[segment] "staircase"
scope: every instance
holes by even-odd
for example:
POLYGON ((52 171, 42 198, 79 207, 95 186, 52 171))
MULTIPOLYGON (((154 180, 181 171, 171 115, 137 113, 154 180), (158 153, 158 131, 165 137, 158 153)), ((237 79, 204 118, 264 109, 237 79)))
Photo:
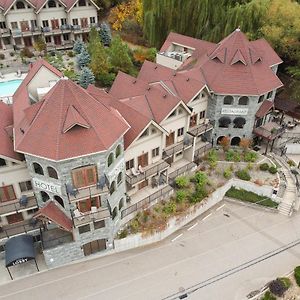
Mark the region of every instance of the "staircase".
POLYGON ((278 156, 273 153, 269 155, 271 159, 276 162, 277 165, 281 166, 281 171, 286 182, 286 188, 282 196, 282 200, 279 205, 278 208, 279 212, 284 215, 289 216, 293 213, 293 209, 295 204, 297 200, 297 192, 295 182, 289 166, 282 157, 278 156))

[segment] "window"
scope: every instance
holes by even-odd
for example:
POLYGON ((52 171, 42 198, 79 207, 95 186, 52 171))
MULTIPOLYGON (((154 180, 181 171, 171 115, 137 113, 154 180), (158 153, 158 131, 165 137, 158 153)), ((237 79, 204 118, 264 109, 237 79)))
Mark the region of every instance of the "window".
POLYGON ((6 166, 6 161, 4 159, 0 158, 0 167, 5 166, 6 166))
POLYGON ((115 191, 115 181, 113 181, 110 186, 109 189, 110 195, 112 195, 115 191))
POLYGON ((154 149, 152 149, 152 158, 157 157, 159 154, 159 147, 158 147, 154 149))
POLYGON ((261 103, 264 99, 264 95, 261 95, 258 100, 258 103, 261 103))
POLYGON ((16 198, 14 191, 14 189, 12 185, 7 185, 9 186, 4 186, 0 187, 0 202, 4 202, 9 201, 17 199, 16 198))
POLYGON ((26 181, 24 182, 20 182, 19 185, 21 192, 30 191, 32 190, 32 185, 31 181, 26 181))
POLYGON ((16 6, 17 9, 25 9, 25 4, 21 1, 17 1, 16 6))
POLYGON ((219 127, 222 128, 228 128, 230 123, 231 123, 231 119, 228 117, 221 117, 219 120, 219 127))
POLYGON ((45 27, 49 27, 49 23, 48 20, 43 20, 42 22, 42 26, 45 27))
POLYGON ((31 215, 37 212, 38 210, 38 208, 33 208, 35 209, 31 209, 26 211, 28 215, 31 215))
POLYGON ((91 24, 95 24, 96 22, 95 21, 95 17, 90 17, 90 22, 91 24))
POLYGON ((169 116, 168 118, 170 118, 176 115, 176 110, 174 110, 169 116))
POLYGON ((78 19, 72 19, 72 24, 76 26, 77 24, 78 26, 78 19))
POLYGON ((56 2, 53 0, 49 0, 48 2, 48 6, 49 8, 53 8, 56 7, 56 2))
POLYGON ((85 0, 79 0, 78 4, 80 5, 78 6, 86 6, 86 4, 85 0))
POLYGON ((65 41, 69 41, 70 39, 69 34, 63 34, 63 40, 65 41))
POLYGON ((51 36, 45 36, 45 42, 47 43, 51 43, 51 36))
POLYGON ((64 207, 64 203, 63 199, 59 196, 55 195, 54 198, 54 200, 58 202, 62 207, 64 207))
POLYGON ((115 219, 116 215, 117 217, 118 211, 116 206, 113 210, 112 215, 112 219, 115 219))
POLYGON ((132 159, 126 162, 126 170, 130 170, 130 169, 134 168, 134 159, 132 159))
POLYGON ((273 91, 270 91, 267 95, 267 99, 268 99, 272 98, 273 94, 273 91))
POLYGON ((178 114, 182 114, 183 113, 183 109, 181 108, 178 109, 178 114))
POLYGON ((174 156, 178 157, 182 155, 184 153, 181 151, 179 152, 174 156))
POLYGON ((88 224, 83 226, 78 227, 79 233, 80 234, 82 234, 90 231, 90 225, 88 224))
POLYGON ((14 31, 14 29, 18 29, 18 23, 16 22, 11 22, 11 27, 14 31))
POLYGON ((190 128, 196 126, 197 124, 197 116, 199 115, 195 114, 191 116, 190 117, 190 122, 189 126, 190 128))
POLYGON ((179 128, 177 131, 177 135, 178 137, 183 135, 184 133, 184 126, 183 128, 179 128))
POLYGON ((116 149, 116 158, 119 157, 122 151, 122 149, 121 145, 118 145, 116 149))
POLYGON ((231 96, 225 96, 224 99, 223 103, 225 104, 223 105, 232 105, 233 103, 233 97, 231 96))
POLYGON ((156 134, 157 132, 156 128, 152 128, 151 130, 151 134, 156 134))
POLYGON ((117 184, 120 184, 122 180, 122 173, 121 171, 118 175, 117 180, 117 184))
POLYGON ((45 192, 43 191, 40 192, 43 203, 44 202, 45 202, 50 199, 49 195, 45 192))
POLYGON ((149 132, 148 128, 145 130, 144 131, 141 135, 140 138, 142 138, 146 136, 148 136, 149 132))
POLYGON ((72 174, 73 182, 74 186, 77 188, 88 186, 96 184, 97 180, 97 173, 96 166, 87 166, 89 167, 85 167, 81 168, 72 170, 72 174))
POLYGON ((119 202, 119 211, 123 208, 124 204, 124 199, 122 198, 119 202))
POLYGON ((44 175, 44 173, 43 169, 41 165, 37 163, 33 163, 33 169, 36 174, 44 175))
POLYGON ((243 96, 239 98, 238 104, 241 105, 248 105, 249 99, 247 96, 243 96))
POLYGON ((234 128, 243 128, 246 123, 246 120, 244 118, 240 117, 236 117, 233 121, 234 124, 234 128))
POLYGON ((61 25, 66 25, 67 23, 67 19, 65 18, 61 18, 61 25))
POLYGON ((58 179, 57 171, 52 167, 47 167, 47 171, 50 178, 58 179))
POLYGON ((94 228, 95 230, 98 229, 106 227, 105 226, 105 221, 103 220, 99 221, 96 222, 95 220, 94 224, 94 228))
POLYGON ((205 110, 203 111, 201 111, 199 115, 200 119, 206 118, 205 117, 205 110))
POLYGON ((11 224, 21 222, 24 220, 23 217, 22 213, 15 213, 17 214, 7 215, 6 217, 8 224, 11 224))
POLYGON ((2 29, 6 29, 6 24, 3 20, 1 23, 0 21, 0 28, 2 29))
POLYGON ((113 153, 110 153, 110 154, 107 161, 108 167, 112 164, 114 160, 114 156, 113 153))

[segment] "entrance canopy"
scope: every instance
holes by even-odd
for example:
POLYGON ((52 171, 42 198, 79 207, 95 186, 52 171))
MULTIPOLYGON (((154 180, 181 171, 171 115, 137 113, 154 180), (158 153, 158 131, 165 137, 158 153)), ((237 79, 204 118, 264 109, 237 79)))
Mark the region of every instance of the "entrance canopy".
POLYGON ((35 259, 35 254, 33 237, 30 235, 21 235, 19 236, 13 237, 8 240, 5 245, 5 259, 6 267, 8 267, 23 263, 33 259, 35 259))

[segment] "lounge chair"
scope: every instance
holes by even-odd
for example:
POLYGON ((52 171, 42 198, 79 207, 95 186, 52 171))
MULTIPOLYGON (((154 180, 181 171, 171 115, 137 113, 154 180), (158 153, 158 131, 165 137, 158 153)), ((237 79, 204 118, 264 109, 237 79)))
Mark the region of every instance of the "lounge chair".
POLYGON ((132 168, 131 171, 134 176, 138 176, 140 173, 140 172, 135 170, 135 168, 132 168))
POLYGON ((145 172, 142 166, 140 164, 138 167, 139 172, 142 174, 145 172))
POLYGON ((98 211, 96 206, 91 206, 91 213, 97 213, 97 211, 98 211))
POLYGON ((84 214, 77 209, 75 210, 74 211, 74 217, 80 220, 80 221, 84 220, 84 214))

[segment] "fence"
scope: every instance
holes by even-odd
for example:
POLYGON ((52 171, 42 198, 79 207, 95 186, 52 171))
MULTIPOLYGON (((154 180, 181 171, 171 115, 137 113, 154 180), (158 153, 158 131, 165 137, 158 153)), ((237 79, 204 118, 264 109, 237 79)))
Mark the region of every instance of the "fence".
POLYGON ((168 186, 167 186, 152 194, 136 203, 123 210, 121 213, 121 217, 122 219, 127 216, 136 211, 143 209, 149 205, 152 202, 158 199, 167 195, 168 194, 172 191, 173 191, 172 187, 168 186))
POLYGON ((183 173, 187 172, 196 167, 196 164, 193 162, 191 162, 178 169, 174 171, 169 174, 169 185, 171 181, 171 184, 175 178, 180 175, 185 174, 183 173))

